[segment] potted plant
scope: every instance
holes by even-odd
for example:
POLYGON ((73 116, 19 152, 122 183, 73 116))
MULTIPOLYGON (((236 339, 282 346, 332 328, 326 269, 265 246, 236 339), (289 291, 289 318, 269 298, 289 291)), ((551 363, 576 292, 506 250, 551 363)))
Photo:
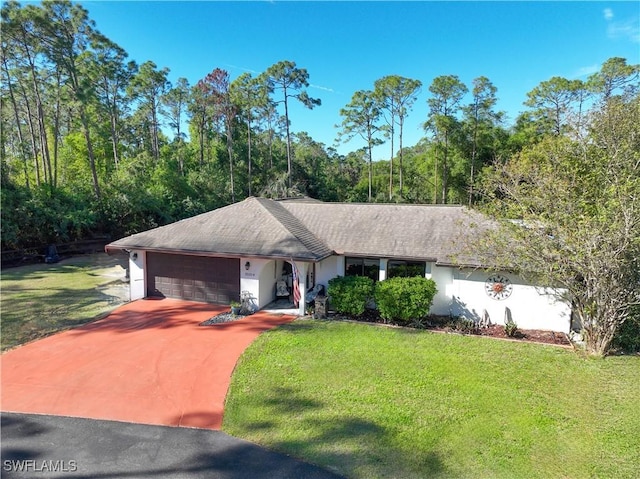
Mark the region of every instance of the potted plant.
POLYGON ((239 302, 235 301, 231 301, 230 304, 231 311, 233 315, 238 315, 240 312, 241 306, 239 302))

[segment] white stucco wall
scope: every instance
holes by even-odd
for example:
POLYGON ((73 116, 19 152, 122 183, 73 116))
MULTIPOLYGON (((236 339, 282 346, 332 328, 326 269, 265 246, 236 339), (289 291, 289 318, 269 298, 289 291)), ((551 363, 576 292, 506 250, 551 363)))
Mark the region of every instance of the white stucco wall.
MULTIPOLYGON (((513 319, 521 329, 542 329, 569 333, 570 326, 570 305, 557 301, 550 295, 542 294, 544 290, 528 284, 516 275, 506 274, 513 286, 512 294, 509 298, 502 300, 491 299, 485 292, 485 282, 490 274, 483 271, 463 270, 447 266, 438 266, 433 263, 427 263, 425 276, 434 280, 438 290, 431 309, 431 314, 442 315, 464 315, 470 318, 480 319, 486 309, 493 324, 504 324, 505 308, 509 308, 513 319)), ((335 256, 326 259, 316 265, 316 282, 328 286, 328 281, 336 276, 344 275, 344 256, 335 256)), ((381 280, 386 277, 387 261, 381 260, 381 280)))
POLYGON ((329 280, 338 276, 344 276, 345 273, 344 268, 344 256, 331 256, 316 264, 315 271, 315 284, 322 284, 325 288, 325 293, 327 290, 329 280))
POLYGON ((453 281, 453 269, 449 267, 442 267, 431 264, 427 270, 426 277, 434 280, 436 284, 437 290, 430 312, 436 315, 449 315, 451 310, 453 281))
POLYGON ((240 259, 240 290, 241 294, 245 291, 249 293, 252 300, 257 308, 262 308, 274 300, 275 276, 275 261, 258 258, 245 257, 240 259), (249 269, 244 268, 247 262, 250 263, 249 269))
MULTIPOLYGON (((431 309, 431 314, 463 316, 479 319, 487 311, 493 324, 504 324, 505 308, 509 308, 512 317, 520 329, 541 329, 569 333, 571 310, 570 305, 555 300, 552 296, 543 294, 543 290, 529 284, 514 274, 504 274, 511 282, 513 286, 512 294, 504 300, 494 300, 485 293, 485 282, 490 274, 482 271, 464 270, 427 263, 426 277, 435 280, 438 290, 431 309)), ((257 308, 263 308, 275 299, 275 284, 282 272, 282 261, 248 257, 240 258, 240 291, 249 293, 257 308), (248 269, 244 268, 247 262, 251 263, 248 269)), ((145 281, 146 253, 140 250, 132 250, 129 256, 129 268, 131 301, 144 298, 147 290, 145 281)), ((345 274, 345 256, 333 256, 315 264, 315 284, 323 284, 327 289, 329 280, 345 274)), ((307 288, 305 283, 307 270, 313 266, 309 263, 296 262, 300 275, 300 287, 303 295, 307 288)), ((386 277, 386 260, 381 260, 380 277, 386 277)), ((304 299, 300 305, 300 314, 304 314, 304 299)))
POLYGON ((132 301, 144 298, 146 295, 145 270, 146 264, 146 251, 134 250, 129 253, 129 266, 130 288, 130 299, 132 301))
POLYGON ((535 287, 513 274, 503 273, 510 281, 513 287, 511 295, 503 300, 494 300, 485 293, 485 282, 491 274, 482 271, 460 270, 455 269, 453 276, 453 283, 451 289, 451 314, 480 318, 486 309, 493 324, 504 324, 505 308, 510 308, 512 318, 520 329, 537 329, 557 331, 568 333, 570 328, 571 307, 566 303, 557 301, 550 295, 544 293, 545 289, 535 287))

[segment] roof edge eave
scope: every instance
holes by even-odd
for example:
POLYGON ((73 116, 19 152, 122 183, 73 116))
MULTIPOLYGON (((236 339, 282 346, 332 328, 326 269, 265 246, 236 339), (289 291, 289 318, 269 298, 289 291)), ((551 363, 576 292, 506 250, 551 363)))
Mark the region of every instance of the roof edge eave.
POLYGON ((165 248, 151 248, 144 246, 127 245, 123 246, 110 244, 105 246, 105 252, 108 254, 115 254, 122 251, 127 252, 132 250, 136 250, 154 253, 176 254, 192 256, 217 257, 234 258, 244 258, 249 257, 253 258, 268 259, 294 260, 304 262, 319 262, 336 254, 332 251, 329 253, 317 256, 281 255, 269 255, 246 252, 216 252, 192 250, 188 250, 165 248))

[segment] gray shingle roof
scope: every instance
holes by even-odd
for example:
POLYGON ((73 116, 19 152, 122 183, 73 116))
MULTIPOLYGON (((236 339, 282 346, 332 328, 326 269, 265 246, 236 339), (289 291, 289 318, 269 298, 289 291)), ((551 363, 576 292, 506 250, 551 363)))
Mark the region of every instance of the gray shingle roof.
POLYGON ((106 250, 133 249, 227 256, 253 256, 287 258, 312 261, 318 261, 333 254, 431 260, 446 264, 478 264, 465 252, 464 243, 478 231, 491 227, 490 221, 478 213, 461 206, 331 203, 285 200, 281 201, 252 197, 243 201, 165 226, 123 238, 108 245, 106 250))
POLYGON ((280 204, 271 200, 251 197, 243 201, 190 218, 124 238, 107 245, 107 250, 128 249, 137 249, 195 254, 200 253, 224 256, 255 256, 289 258, 303 260, 318 261, 331 255, 332 251, 303 226, 293 215, 280 204))
POLYGON ((395 204, 307 203, 283 201, 282 204, 312 232, 330 248, 339 254, 377 257, 433 260, 445 264, 463 264, 474 265, 479 263, 469 254, 467 245, 470 238, 481 231, 492 227, 491 221, 477 212, 462 206, 395 204))

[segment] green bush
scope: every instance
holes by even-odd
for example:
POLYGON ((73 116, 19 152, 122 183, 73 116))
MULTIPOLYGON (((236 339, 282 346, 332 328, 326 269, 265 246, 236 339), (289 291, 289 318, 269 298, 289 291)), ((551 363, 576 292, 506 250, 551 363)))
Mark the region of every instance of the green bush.
POLYGON ((612 344, 612 348, 624 353, 635 353, 640 352, 640 308, 636 308, 636 311, 618 328, 612 344))
POLYGON ((451 327, 456 331, 460 332, 464 334, 479 334, 479 327, 477 323, 472 319, 462 316, 454 319, 451 323, 451 327))
POLYGON ((366 304, 373 295, 373 280, 367 277, 353 276, 347 276, 345 277, 337 277, 330 280, 328 284, 328 295, 331 299, 331 303, 336 310, 341 313, 355 315, 360 315, 364 312, 366 304))
POLYGON ((505 319, 505 334, 509 337, 515 337, 518 333, 518 328, 516 323, 510 318, 512 317, 509 317, 505 319))
POLYGON ((375 290, 375 300, 381 316, 386 320, 395 320, 405 322, 426 317, 428 314, 435 295, 437 291, 435 281, 421 277, 396 277, 377 283, 375 290))

